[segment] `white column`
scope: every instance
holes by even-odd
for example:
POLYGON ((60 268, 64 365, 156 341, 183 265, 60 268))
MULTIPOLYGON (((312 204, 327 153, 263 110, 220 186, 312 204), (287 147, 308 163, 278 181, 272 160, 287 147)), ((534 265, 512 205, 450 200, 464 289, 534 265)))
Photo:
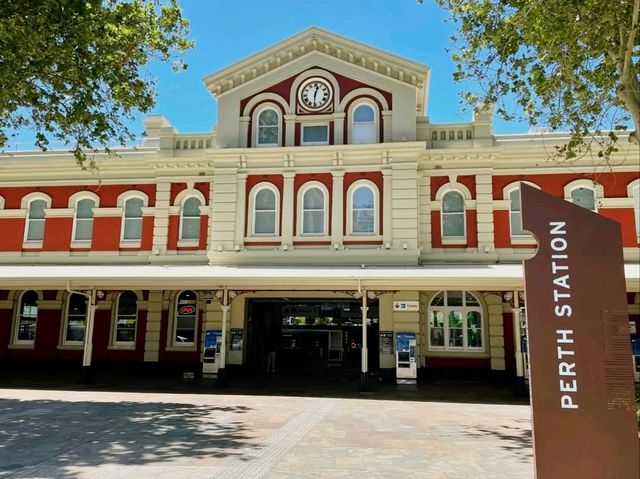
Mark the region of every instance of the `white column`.
POLYGON ((519 300, 518 291, 513 291, 514 296, 513 299, 514 305, 512 313, 513 317, 514 343, 516 370, 516 374, 518 378, 524 378, 524 363, 520 338, 521 338, 521 332, 519 314, 519 300))
POLYGON ((84 380, 88 380, 88 375, 92 360, 93 338, 93 334, 95 314, 95 306, 96 292, 95 290, 91 290, 90 294, 84 294, 88 302, 88 312, 86 320, 86 324, 84 337, 83 366, 82 376, 84 380))
POLYGON ((246 190, 247 174, 237 174, 236 204, 237 206, 235 214, 235 234, 234 247, 239 246, 242 250, 244 244, 246 217, 246 200, 247 192, 246 190))
POLYGON ((155 214, 153 236, 153 255, 162 255, 166 254, 167 248, 170 199, 170 195, 171 185, 170 181, 158 181, 156 188, 155 214))
POLYGON ((221 334, 220 357, 220 362, 217 377, 217 385, 219 386, 226 387, 228 383, 226 373, 227 336, 227 319, 230 308, 228 289, 224 288, 221 307, 222 313, 222 329, 221 334))
POLYGON ((393 111, 389 110, 382 111, 383 125, 383 138, 381 139, 383 143, 391 142, 393 137, 392 116, 392 112, 393 111))
POLYGON ((386 248, 386 243, 393 243, 392 220, 392 205, 393 201, 392 194, 393 196, 392 187, 392 170, 386 169, 382 170, 383 176, 383 189, 382 193, 383 201, 382 207, 383 219, 382 230, 383 244, 386 248))
POLYGON ((344 234, 344 206, 343 201, 344 191, 344 171, 332 171, 332 194, 331 229, 331 236, 332 246, 338 244, 340 249, 342 247, 344 234))
POLYGON ((284 119, 286 128, 285 138, 284 139, 284 146, 295 146, 295 123, 296 115, 284 115, 284 119))
POLYGON ((249 127, 250 117, 243 116, 239 118, 239 131, 238 146, 242 148, 243 147, 248 147, 248 139, 249 127))
POLYGON ((361 389, 365 390, 368 389, 368 361, 367 328, 367 293, 365 290, 361 290, 362 298, 362 334, 361 379, 361 389))
POLYGON ((339 113, 333 113, 334 125, 334 144, 337 145, 345 144, 344 131, 344 124, 346 115, 343 111, 339 113))
POLYGON ((293 244, 293 229, 294 207, 294 184, 295 172, 283 172, 284 180, 282 204, 282 221, 281 242, 282 246, 287 245, 288 248, 292 248, 293 244))

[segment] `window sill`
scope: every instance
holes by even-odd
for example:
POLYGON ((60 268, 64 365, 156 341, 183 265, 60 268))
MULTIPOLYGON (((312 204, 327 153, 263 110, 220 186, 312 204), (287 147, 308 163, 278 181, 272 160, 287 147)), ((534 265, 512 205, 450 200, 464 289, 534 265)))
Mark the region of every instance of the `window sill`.
POLYGON ((177 247, 198 247, 200 243, 199 239, 195 240, 190 239, 188 240, 179 240, 177 243, 177 247))
POLYGON ((269 235, 255 235, 253 236, 249 236, 244 238, 245 243, 246 242, 254 242, 267 241, 271 243, 274 242, 281 242, 282 240, 281 236, 269 235))
POLYGON ((9 346, 6 347, 11 350, 33 350, 34 348, 34 343, 15 343, 7 345, 9 346))
POLYGON ((110 350, 125 350, 132 351, 136 349, 136 348, 135 344, 123 344, 121 345, 115 344, 113 345, 109 345, 107 349, 110 350))
POLYGON ((197 349, 195 345, 191 345, 179 346, 174 345, 172 346, 167 346, 164 351, 173 352, 195 352, 198 350, 197 349))
POLYGON ((57 348, 59 350, 83 350, 85 345, 81 344, 61 344, 63 345, 58 345, 57 348))
POLYGON ((122 240, 119 244, 120 249, 133 248, 140 248, 141 246, 141 240, 122 240))
POLYGON ((331 237, 323 234, 302 234, 304 235, 294 236, 293 241, 302 243, 304 242, 331 241, 331 237))
POLYGON ((382 241, 382 236, 377 234, 363 233, 350 233, 352 234, 345 235, 344 238, 345 241, 382 241))
POLYGON ((463 356, 469 356, 486 358, 490 357, 489 351, 481 350, 448 350, 443 348, 431 347, 428 348, 426 353, 427 357, 434 357, 453 358, 463 356))
POLYGON ((70 246, 72 248, 90 248, 92 243, 91 240, 84 240, 82 241, 71 241, 70 246))
POLYGON ((536 245, 536 241, 534 237, 530 235, 521 235, 517 236, 511 236, 511 244, 520 245, 536 245))
POLYGON ((43 241, 27 241, 23 243, 22 248, 25 249, 42 249, 43 245, 43 241))
POLYGON ((442 244, 445 245, 459 245, 463 246, 467 244, 467 238, 465 237, 455 237, 447 238, 443 237, 442 240, 442 244))

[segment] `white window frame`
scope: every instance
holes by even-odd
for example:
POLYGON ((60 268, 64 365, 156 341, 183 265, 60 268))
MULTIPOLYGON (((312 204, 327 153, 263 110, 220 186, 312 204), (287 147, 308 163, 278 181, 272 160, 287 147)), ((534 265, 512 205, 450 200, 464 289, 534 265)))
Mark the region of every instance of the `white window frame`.
POLYGON ((111 339, 111 345, 117 347, 124 347, 128 349, 135 349, 135 346, 137 337, 139 320, 139 310, 140 312, 139 302, 141 298, 137 292, 133 290, 125 290, 120 292, 116 295, 116 299, 114 303, 112 318, 111 339), (129 292, 133 293, 136 299, 136 309, 135 320, 134 337, 133 341, 118 341, 117 336, 119 313, 119 305, 122 294, 126 292, 129 292))
POLYGON ((61 344, 64 346, 82 346, 84 343, 84 337, 87 332, 86 327, 87 323, 87 318, 90 306, 88 299, 84 295, 76 293, 68 293, 66 298, 66 302, 64 310, 64 315, 62 323, 62 331, 61 344), (69 313, 71 298, 74 294, 81 297, 85 300, 85 328, 83 338, 83 340, 79 341, 75 341, 67 340, 69 313))
POLYGON ((140 219, 141 227, 141 234, 139 239, 125 239, 124 237, 126 218, 126 203, 131 199, 141 199, 143 203, 142 208, 148 207, 148 197, 145 193, 138 191, 129 191, 119 195, 117 202, 118 206, 122 208, 120 239, 121 245, 137 245, 141 244, 143 234, 144 234, 143 228, 144 220, 144 210, 143 215, 140 219))
POLYGON ((46 230, 46 210, 51 208, 52 199, 47 194, 37 192, 29 194, 23 197, 20 204, 25 211, 25 225, 23 235, 23 245, 30 247, 41 247, 43 243, 46 230), (45 200, 45 218, 41 220, 39 219, 30 219, 29 216, 31 203, 37 200, 45 200), (30 223, 32 221, 42 221, 43 225, 43 238, 38 240, 29 240, 28 235, 30 223))
POLYGON ((592 191, 594 195, 594 210, 587 210, 597 213, 599 208, 598 207, 598 202, 604 198, 604 191, 602 186, 598 183, 594 183, 594 181, 589 179, 579 179, 571 182, 564 186, 564 191, 565 199, 573 204, 572 192, 577 189, 583 188, 588 189, 592 191))
POLYGON ((197 345, 198 336, 200 308, 199 305, 199 296, 197 291, 188 289, 178 291, 172 303, 171 324, 171 329, 169 338, 169 343, 170 347, 178 349, 184 349, 195 350, 197 345), (179 299, 182 293, 191 291, 195 294, 195 300, 196 308, 194 322, 194 342, 180 342, 176 341, 177 329, 177 322, 178 316, 177 311, 179 299))
POLYGON ((253 117, 253 125, 254 123, 253 134, 255 139, 254 143, 256 147, 277 147, 282 145, 282 115, 280 109, 274 103, 266 103, 257 109, 253 117), (260 115, 266 110, 273 110, 277 116, 277 143, 259 143, 259 129, 260 128, 259 121, 260 115))
MULTIPOLYGON (((517 243, 521 241, 525 243, 529 243, 534 240, 533 236, 525 232, 522 234, 513 234, 512 221, 511 194, 515 191, 519 191, 522 184, 526 184, 540 190, 541 188, 537 185, 528 181, 518 181, 509 184, 503 188, 503 199, 508 202, 509 226, 510 237, 511 237, 513 243, 517 243)), ((522 205, 520 205, 520 219, 522 214, 522 205)))
POLYGON ((199 244, 199 239, 202 232, 202 226, 201 222, 202 218, 202 212, 201 210, 204 205, 202 199, 195 195, 191 195, 184 198, 182 202, 180 210, 179 229, 179 240, 182 242, 188 241, 193 242, 199 244), (194 219, 196 216, 189 216, 185 217, 184 212, 184 207, 187 201, 193 198, 197 199, 199 202, 199 209, 198 222, 199 220, 198 238, 183 238, 183 227, 185 218, 194 219))
POLYGON ((250 236, 254 237, 277 238, 280 234, 280 193, 278 188, 273 183, 267 182, 260 182, 253 187, 250 193, 249 201, 250 221, 250 236), (264 189, 270 189, 275 195, 274 233, 255 233, 256 216, 255 201, 258 193, 264 189))
POLYGON ((640 179, 636 179, 629 183, 627 187, 628 197, 631 199, 634 216, 636 236, 639 243, 640 243, 640 179))
MULTIPOLYGON (((202 220, 202 215, 208 214, 208 207, 204 196, 198 189, 192 188, 188 188, 181 191, 176 197, 173 205, 170 209, 170 215, 179 215, 178 222, 179 220, 178 230, 177 247, 192 247, 200 245, 200 239, 182 239, 183 216, 184 204, 189 198, 194 197, 198 198, 200 201, 200 220, 202 220)), ((202 229, 202 224, 200 224, 200 228, 202 229)), ((201 229, 199 234, 202 234, 201 229)))
POLYGON ((467 208, 464 193, 457 189, 451 188, 443 193, 441 201, 440 219, 441 225, 441 236, 444 243, 445 240, 464 240, 466 243, 467 235, 467 217, 466 219, 467 208), (445 235, 444 229, 444 225, 445 215, 453 215, 455 214, 457 215, 462 214, 463 220, 463 235, 449 236, 445 235), (463 202, 463 207, 462 212, 456 212, 444 213, 444 203, 446 195, 451 193, 455 193, 459 194, 462 198, 463 202))
POLYGON ((373 144, 380 143, 379 132, 379 119, 380 113, 378 105, 373 101, 367 99, 363 99, 354 102, 349 108, 349 119, 348 138, 347 140, 349 144, 373 144), (374 140, 370 142, 354 142, 354 128, 356 123, 354 120, 356 108, 365 105, 372 109, 374 118, 373 122, 374 140))
POLYGON ((463 306, 447 306, 447 294, 450 290, 443 290, 438 292, 431 297, 427 311, 426 325, 427 327, 427 347, 429 351, 461 352, 464 353, 484 353, 487 349, 486 341, 487 337, 487 321, 480 295, 471 291, 465 290, 454 290, 462 292, 463 306), (462 314, 463 346, 449 346, 450 329, 448 319, 449 311, 460 311, 462 314), (467 312, 479 312, 481 324, 481 337, 482 347, 468 347, 468 322, 467 312), (435 346, 431 344, 431 320, 432 312, 442 311, 444 320, 444 346, 435 346), (440 293, 444 293, 445 305, 441 306, 433 306, 432 303, 440 293), (478 303, 478 306, 466 306, 466 295, 467 293, 472 295, 478 303))
MULTIPOLYGON (((95 209, 99 208, 100 202, 99 196, 91 192, 84 191, 73 194, 69 199, 69 208, 73 208, 73 217, 71 239, 71 246, 78 246, 85 247, 91 245, 93 237, 93 227, 95 216, 95 209), (91 238, 87 240, 80 240, 76 239, 76 231, 78 218, 77 217, 77 206, 79 201, 91 199, 94 203, 92 210, 91 225, 91 232, 92 230, 91 238)), ((82 218, 83 222, 88 218, 82 218)))
POLYGON ((321 123, 305 123, 301 124, 300 135, 300 144, 304 146, 323 145, 328 145, 330 141, 330 133, 329 122, 323 122, 321 123), (304 139, 304 129, 308 127, 318 127, 322 126, 326 127, 327 133, 327 140, 323 142, 315 142, 317 141, 305 142, 304 139))
POLYGON ((329 192, 327 187, 322 182, 316 181, 308 181, 302 185, 298 191, 297 200, 298 209, 297 216, 297 228, 299 236, 312 237, 323 237, 328 235, 329 223, 329 192), (323 231, 320 233, 309 233, 304 231, 304 214, 305 210, 304 205, 304 198, 306 193, 313 188, 319 189, 323 195, 323 231))
POLYGON ((380 193, 378 187, 373 181, 366 179, 361 179, 353 182, 349 187, 347 191, 347 231, 349 236, 364 237, 378 236, 380 229, 380 193), (361 187, 367 187, 373 192, 374 204, 374 225, 373 232, 354 232, 353 217, 353 199, 355 192, 361 187))
POLYGON ((38 290, 30 289, 22 291, 18 296, 15 310, 13 326, 13 330, 11 338, 11 344, 16 345, 33 346, 35 343, 35 338, 37 337, 38 323, 38 318, 40 309, 37 303, 43 298, 41 294, 38 290), (17 337, 19 336, 20 322, 22 314, 22 302, 26 293, 32 291, 36 294, 36 305, 37 309, 35 321, 36 327, 35 325, 34 340, 21 340, 17 337))
POLYGON ((472 196, 470 191, 465 185, 450 178, 450 182, 441 186, 436 193, 435 200, 432 204, 432 209, 440 211, 440 237, 443 245, 467 245, 467 212, 471 209, 475 208, 475 200, 472 200, 472 196), (443 199, 445 194, 450 191, 455 191, 461 194, 464 201, 464 230, 465 236, 459 237, 461 236, 444 236, 443 219, 443 199))

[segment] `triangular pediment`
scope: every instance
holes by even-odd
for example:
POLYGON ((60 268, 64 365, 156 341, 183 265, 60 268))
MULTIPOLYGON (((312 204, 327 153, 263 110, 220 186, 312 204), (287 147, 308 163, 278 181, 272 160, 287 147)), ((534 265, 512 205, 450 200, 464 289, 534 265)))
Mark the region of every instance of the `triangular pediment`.
POLYGON ((203 81, 214 97, 221 95, 259 77, 266 75, 312 52, 318 52, 370 71, 416 87, 419 105, 424 104, 430 69, 427 66, 363 44, 316 27, 312 27, 232 65, 205 77, 203 81))

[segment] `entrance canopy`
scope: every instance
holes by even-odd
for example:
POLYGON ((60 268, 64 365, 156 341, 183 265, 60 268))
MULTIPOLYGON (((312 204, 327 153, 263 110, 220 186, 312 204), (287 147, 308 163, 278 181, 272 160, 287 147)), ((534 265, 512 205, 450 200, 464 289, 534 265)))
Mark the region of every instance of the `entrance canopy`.
MULTIPOLYGON (((324 290, 328 291, 357 289, 360 281, 362 289, 373 290, 467 289, 500 290, 520 290, 524 288, 523 269, 522 264, 475 264, 453 265, 437 265, 382 267, 244 267, 197 265, 190 266, 158 265, 20 265, 0 267, 0 288, 9 289, 37 288, 42 289, 64 289, 68 284, 75 289, 87 288, 102 289, 215 289, 225 287, 236 289, 277 290, 324 290)), ((626 264, 625 272, 627 290, 636 291, 640 288, 640 264, 626 264)))

